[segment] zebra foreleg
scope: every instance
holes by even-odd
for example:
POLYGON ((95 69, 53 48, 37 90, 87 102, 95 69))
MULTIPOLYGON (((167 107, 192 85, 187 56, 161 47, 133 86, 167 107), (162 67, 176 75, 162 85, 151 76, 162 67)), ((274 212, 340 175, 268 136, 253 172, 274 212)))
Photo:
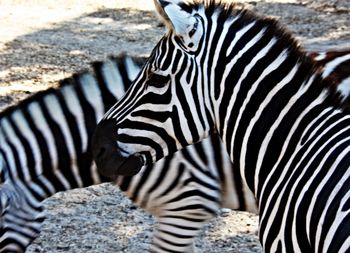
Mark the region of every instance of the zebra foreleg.
POLYGON ((195 253, 194 240, 198 234, 203 226, 209 222, 207 221, 215 216, 215 213, 203 208, 195 208, 176 212, 173 211, 163 215, 157 219, 158 223, 155 228, 153 239, 153 243, 151 247, 150 252, 155 253, 175 252, 188 253, 195 253))

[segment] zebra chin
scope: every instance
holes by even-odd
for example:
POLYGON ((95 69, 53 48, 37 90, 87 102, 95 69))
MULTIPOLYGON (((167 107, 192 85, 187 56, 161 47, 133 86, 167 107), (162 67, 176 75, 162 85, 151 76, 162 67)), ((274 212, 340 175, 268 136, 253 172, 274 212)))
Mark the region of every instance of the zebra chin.
POLYGON ((144 161, 141 156, 137 155, 132 155, 128 157, 124 157, 117 155, 114 156, 107 159, 95 159, 95 162, 98 169, 98 172, 103 176, 109 178, 113 181, 114 180, 119 176, 132 176, 136 174, 140 171, 144 164, 144 161))

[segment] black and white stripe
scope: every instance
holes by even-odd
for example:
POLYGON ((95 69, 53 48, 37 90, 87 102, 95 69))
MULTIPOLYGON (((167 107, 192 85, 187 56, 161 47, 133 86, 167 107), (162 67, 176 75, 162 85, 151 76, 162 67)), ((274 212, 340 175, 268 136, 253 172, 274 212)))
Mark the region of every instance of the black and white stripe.
MULTIPOLYGON (((41 201, 57 192, 80 187, 84 187, 106 181, 97 171, 92 161, 90 146, 92 132, 97 122, 111 105, 120 98, 138 72, 143 59, 121 56, 105 62, 94 62, 92 71, 75 75, 71 78, 62 81, 59 88, 43 91, 0 113, 0 136, 1 186, 0 191, 1 209, 0 252, 23 252, 27 246, 40 232, 44 215, 41 201)), ((189 148, 142 170, 141 174, 131 177, 119 177, 115 179, 120 188, 133 202, 156 216, 158 223, 155 232, 152 250, 158 252, 185 251, 192 247, 192 242, 198 231, 209 219, 215 216, 220 206, 257 212, 256 202, 251 192, 239 180, 234 182, 226 178, 233 178, 231 164, 221 143, 216 137, 189 148)))
POLYGON ((327 79, 335 84, 336 90, 341 94, 342 98, 341 98, 345 105, 350 103, 347 100, 350 94, 350 48, 341 48, 337 50, 336 49, 322 52, 313 52, 309 54, 316 62, 318 64, 323 67, 322 78, 327 79))
MULTIPOLYGON (((87 73, 76 75, 71 79, 62 80, 61 89, 42 92, 1 114, 2 123, 0 127, 4 133, 12 130, 7 120, 19 116, 11 116, 15 111, 17 115, 25 113, 29 120, 17 119, 17 122, 35 122, 43 134, 42 140, 46 142, 52 158, 51 165, 42 165, 40 169, 45 173, 29 172, 28 166, 21 164, 17 167, 13 165, 11 170, 3 166, 1 172, 3 177, 0 194, 1 206, 6 208, 1 231, 1 246, 3 253, 11 248, 17 252, 23 251, 26 246, 40 231, 40 227, 44 217, 40 201, 58 191, 95 184, 101 181, 98 174, 92 166, 90 154, 85 152, 91 133, 101 112, 106 110, 114 101, 122 96, 130 81, 139 70, 140 59, 119 57, 108 62, 95 63, 93 67, 93 74, 87 73), (68 105, 61 108, 70 108, 74 120, 65 113, 62 122, 69 122, 71 127, 65 130, 66 137, 71 143, 80 142, 83 149, 71 153, 61 150, 68 150, 69 144, 58 146, 58 142, 50 131, 44 130, 49 128, 41 112, 44 99, 47 95, 61 99, 68 105), (27 179, 24 185, 23 180, 14 179, 15 175, 25 173, 23 168, 27 168, 26 174, 34 175, 31 179, 27 179), (56 175, 57 179, 53 179, 52 171, 65 165, 65 170, 58 171, 56 175), (95 100, 94 94, 100 94, 105 98, 103 101, 95 100), (100 92, 88 92, 92 85, 96 85, 93 89, 100 92), (65 182, 64 186, 54 182, 58 180, 65 182), (50 189, 48 193, 41 193, 43 189, 50 189), (84 170, 84 178, 78 174, 84 170), (74 135, 78 128, 80 135, 74 135), (85 161, 77 163, 74 157, 78 157, 77 161, 85 161), (41 183, 45 186, 42 190, 41 183), (58 153, 67 155, 57 155, 58 153)), ((202 220, 193 222, 192 226, 198 228, 214 214, 219 206, 243 210, 256 211, 255 200, 246 188, 242 187, 240 179, 229 181, 225 179, 233 177, 229 159, 221 153, 222 148, 216 139, 205 141, 200 145, 175 154, 173 158, 159 162, 156 166, 145 169, 141 175, 129 178, 119 177, 117 183, 137 205, 144 208, 157 216, 160 224, 166 223, 165 214, 169 214, 167 201, 175 196, 175 191, 180 198, 174 204, 181 206, 186 206, 189 199, 201 194, 204 189, 199 182, 193 183, 191 192, 183 185, 188 183, 189 179, 200 178, 203 182, 210 183, 215 190, 211 193, 217 200, 208 202, 206 198, 199 198, 195 203, 204 207, 201 212, 202 220), (159 192, 163 189, 168 188, 169 177, 179 177, 178 181, 168 193, 166 197, 159 197, 159 192), (172 168, 173 174, 168 173, 166 177, 161 181, 159 175, 164 175, 168 167, 172 168), (201 168, 209 168, 209 172, 201 173, 201 168)), ((334 71, 332 75, 345 74, 344 69, 350 65, 343 61, 336 61, 342 65, 337 67, 326 63, 331 62, 350 53, 342 50, 342 54, 330 52, 326 54, 333 56, 319 61, 318 56, 325 53, 312 53, 319 65, 331 66, 334 71)), ((186 212, 194 211, 190 209, 170 212, 177 227, 181 223, 188 225, 189 216, 186 212)), ((154 240, 159 247, 163 247, 166 253, 174 248, 165 242, 170 236, 157 232, 154 240)), ((15 157, 7 143, 15 143, 9 139, 0 144, 1 149, 5 156, 15 157)), ((21 151, 25 153, 24 158, 34 159, 33 155, 11 145, 14 152, 21 151)), ((186 245, 190 245, 197 231, 192 229, 192 234, 184 240, 186 245)), ((172 232, 174 225, 165 224, 158 229, 172 232)), ((40 135, 35 135, 32 139, 33 145, 40 140, 40 135)), ((153 245, 155 252, 160 250, 153 245)), ((171 237, 175 242, 179 239, 171 237)), ((0 138, 6 138, 3 133, 0 138)), ((12 120, 12 124, 17 124, 12 120)))
POLYGON ((93 154, 100 172, 107 176, 131 172, 127 170, 129 164, 149 164, 186 146, 198 142, 214 131, 219 133, 234 164, 235 175, 240 174, 259 201, 260 225, 260 238, 266 252, 348 252, 350 248, 350 158, 350 116, 342 97, 330 88, 332 80, 327 78, 327 71, 322 72, 301 49, 289 33, 272 19, 258 17, 247 11, 235 10, 234 6, 208 1, 193 4, 169 0, 154 1, 169 30, 154 49, 148 61, 123 99, 110 109, 96 129, 93 140, 93 154))

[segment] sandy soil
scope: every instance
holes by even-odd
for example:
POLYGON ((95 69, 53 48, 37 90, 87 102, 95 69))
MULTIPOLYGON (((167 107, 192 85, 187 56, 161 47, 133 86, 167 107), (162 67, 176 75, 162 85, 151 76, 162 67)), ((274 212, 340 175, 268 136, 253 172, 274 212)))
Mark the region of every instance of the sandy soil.
MULTIPOLYGON (((88 68, 89 62, 104 59, 108 55, 126 51, 135 55, 147 55, 164 31, 153 12, 152 0, 135 0, 131 1, 113 0, 96 1, 90 0, 79 1, 57 0, 0 0, 0 109, 17 102, 36 91, 56 85, 58 80, 68 76, 72 73, 88 68)), ((43 231, 26 252, 145 252, 151 241, 151 234, 154 221, 153 217, 134 207, 128 199, 124 198, 118 189, 108 184, 57 194, 45 202, 49 218, 45 221, 43 231)), ((350 47, 350 0, 259 0, 249 1, 242 2, 262 14, 279 18, 299 39, 309 50, 319 50, 337 47, 350 47)), ((245 213, 229 212, 221 215, 205 227, 196 243, 197 251, 209 253, 236 252, 262 252, 256 235, 258 218, 251 214, 245 213)))

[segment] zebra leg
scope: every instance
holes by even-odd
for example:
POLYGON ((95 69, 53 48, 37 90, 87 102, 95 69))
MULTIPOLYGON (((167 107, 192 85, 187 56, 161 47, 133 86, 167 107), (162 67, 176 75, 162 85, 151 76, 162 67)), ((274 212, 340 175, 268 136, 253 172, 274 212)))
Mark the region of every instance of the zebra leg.
MULTIPOLYGON (((155 228, 152 245, 150 251, 153 253, 178 252, 193 253, 195 252, 194 239, 198 234, 203 225, 207 224, 210 219, 216 216, 216 213, 212 212, 213 205, 210 210, 203 206, 195 205, 186 207, 186 210, 181 210, 184 206, 177 208, 179 210, 172 210, 168 211, 157 218, 158 222, 155 228)), ((218 210, 220 206, 216 206, 216 210, 218 210)))

